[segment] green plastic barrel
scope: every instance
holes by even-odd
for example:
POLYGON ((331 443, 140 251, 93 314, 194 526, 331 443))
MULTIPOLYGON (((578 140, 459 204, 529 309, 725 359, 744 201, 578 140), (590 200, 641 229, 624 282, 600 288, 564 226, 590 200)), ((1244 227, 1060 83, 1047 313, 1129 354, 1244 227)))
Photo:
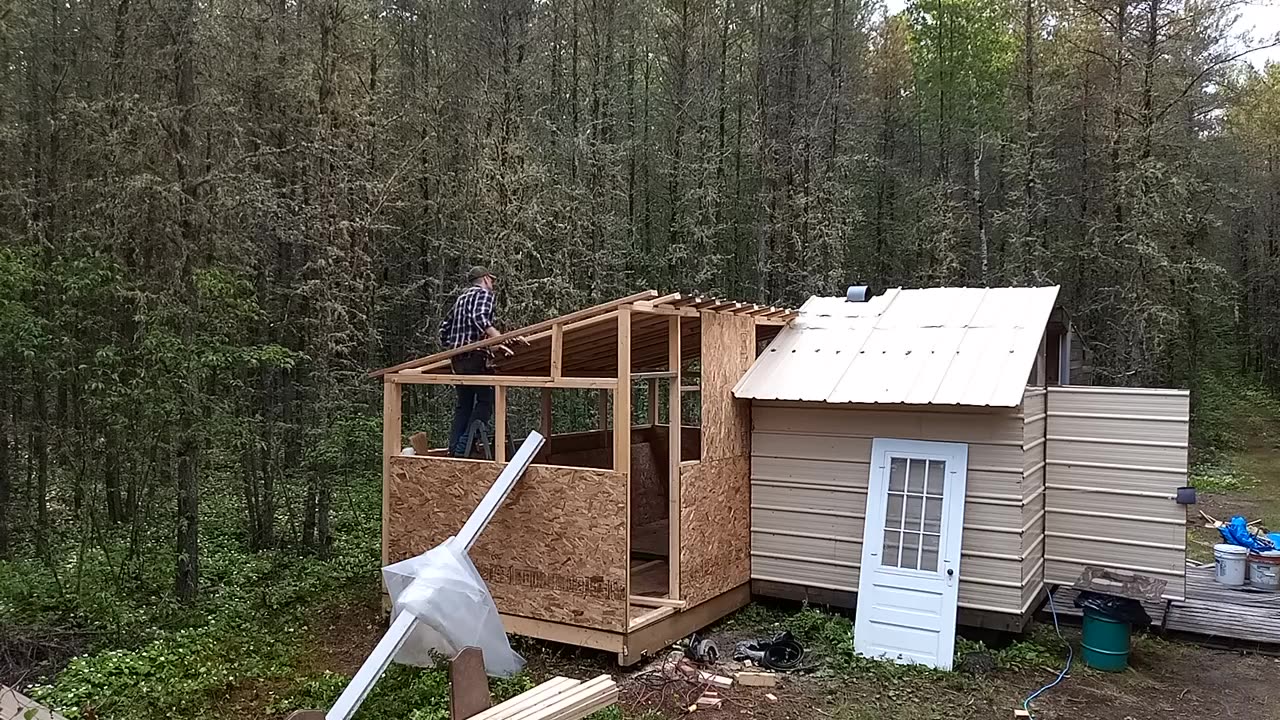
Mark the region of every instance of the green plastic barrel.
POLYGON ((1082 635, 1083 659, 1088 666, 1106 672, 1118 672, 1124 670, 1127 666, 1130 644, 1131 627, 1129 623, 1107 618, 1090 609, 1086 609, 1083 614, 1082 635))

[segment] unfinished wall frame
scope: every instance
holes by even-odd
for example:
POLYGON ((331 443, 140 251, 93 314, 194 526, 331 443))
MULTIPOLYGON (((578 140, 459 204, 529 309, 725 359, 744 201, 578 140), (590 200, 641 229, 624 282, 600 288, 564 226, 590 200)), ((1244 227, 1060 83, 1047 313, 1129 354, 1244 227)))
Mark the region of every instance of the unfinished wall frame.
POLYGON ((459 349, 422 358, 374 373, 384 383, 384 451, 383 564, 421 553, 456 532, 506 458, 511 425, 506 416, 508 388, 541 389, 539 424, 549 440, 472 552, 510 631, 550 640, 614 651, 625 664, 744 605, 749 597, 750 408, 732 397, 732 387, 754 360, 758 341, 773 336, 794 314, 786 309, 648 291, 568 314, 459 349), (438 450, 425 457, 401 455, 403 429, 399 407, 405 385, 489 385, 495 387, 494 461, 453 458, 438 450), (598 390, 600 429, 553 435, 553 392, 563 389, 598 390), (507 343, 520 335, 529 346, 510 345, 514 355, 496 354, 493 375, 453 376, 448 362, 459 353, 507 343), (631 389, 647 387, 647 416, 637 423, 631 389), (685 392, 686 368, 696 363, 702 372, 698 394, 685 392), (690 402, 696 402, 703 421, 697 428, 679 422, 690 402), (665 382, 666 417, 662 417, 657 397, 665 382))

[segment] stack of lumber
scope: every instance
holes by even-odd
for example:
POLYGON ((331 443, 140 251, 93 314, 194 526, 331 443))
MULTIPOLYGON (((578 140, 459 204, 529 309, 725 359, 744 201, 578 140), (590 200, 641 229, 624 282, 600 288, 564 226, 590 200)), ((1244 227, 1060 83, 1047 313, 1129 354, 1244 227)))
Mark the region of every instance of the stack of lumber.
POLYGON ((579 720, 616 703, 618 699, 618 686, 608 675, 602 675, 585 682, 563 677, 556 677, 516 697, 473 716, 468 720, 579 720))

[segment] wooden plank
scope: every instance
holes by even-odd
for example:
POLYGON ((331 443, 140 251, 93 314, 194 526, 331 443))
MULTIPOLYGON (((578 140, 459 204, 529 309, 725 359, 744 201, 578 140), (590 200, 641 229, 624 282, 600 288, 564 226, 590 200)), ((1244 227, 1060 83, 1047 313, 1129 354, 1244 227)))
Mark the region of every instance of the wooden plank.
POLYGON ((401 448, 402 424, 402 388, 394 383, 383 382, 383 465, 382 510, 382 566, 388 565, 388 548, 389 544, 388 525, 390 493, 388 491, 388 480, 390 472, 390 458, 399 454, 401 448))
POLYGON ((565 710, 578 709, 599 701, 601 697, 612 692, 616 698, 616 683, 607 675, 600 675, 557 696, 545 704, 505 716, 502 720, 547 720, 564 716, 565 710))
MULTIPOLYGON (((624 539, 628 560, 630 556, 631 514, 631 417, 632 413, 631 396, 631 311, 625 307, 618 310, 617 367, 617 384, 613 396, 614 428, 613 451, 613 465, 615 472, 623 473, 625 488, 624 500, 626 509, 624 514, 625 532, 624 539)), ((625 580, 626 594, 630 595, 631 576, 628 569, 625 580)))
POLYGON ((678 608, 672 607, 658 607, 642 614, 638 617, 630 621, 628 631, 635 631, 676 613, 678 608))
POLYGON ((628 309, 621 309, 618 315, 618 336, 617 345, 618 373, 614 395, 613 411, 614 443, 614 471, 626 473, 630 465, 631 391, 631 372, 630 368, 631 346, 631 315, 628 309))
POLYGON ((631 379, 634 381, 642 380, 651 381, 658 379, 662 379, 675 377, 676 373, 669 371, 654 371, 650 372, 640 372, 631 374, 631 379))
POLYGON ((537 706, 580 685, 580 681, 564 677, 557 676, 531 689, 477 715, 469 720, 498 720, 509 716, 518 711, 537 706))
POLYGON ((629 599, 630 604, 638 606, 659 608, 660 607, 667 607, 679 609, 684 609, 687 605, 687 601, 668 598, 632 595, 629 599))
POLYGON ((649 378, 646 383, 647 401, 647 425, 651 427, 657 425, 657 415, 658 405, 657 401, 658 387, 657 379, 649 378))
POLYGON ((625 666, 635 664, 645 656, 667 647, 694 632, 708 626, 729 614, 747 605, 750 601, 750 583, 744 584, 709 600, 626 635, 626 647, 619 654, 619 663, 625 666))
POLYGON ((493 337, 373 372, 371 376, 378 377, 408 369, 412 369, 455 357, 465 353, 502 344, 514 339, 550 329, 556 324, 567 324, 609 311, 623 305, 642 300, 651 300, 659 295, 653 290, 648 290, 587 308, 531 325, 493 337))
POLYGON ((681 482, 680 463, 682 455, 682 390, 681 386, 682 372, 681 320, 678 316, 669 319, 668 332, 668 369, 675 374, 668 384, 668 511, 669 539, 668 546, 669 572, 668 595, 674 599, 681 598, 680 576, 681 516, 681 482))
POLYGON ((552 327, 551 344, 550 369, 551 378, 558 379, 562 376, 563 357, 564 324, 558 323, 552 327))
POLYGON ((494 405, 495 420, 494 425, 494 458, 497 463, 506 463, 507 437, 507 398, 505 386, 495 386, 494 405))
POLYGON ((450 712, 451 720, 467 720, 491 707, 491 699, 482 651, 475 647, 467 647, 462 649, 450 664, 450 712))
POLYGON ((610 652, 622 653, 625 648, 625 633, 621 631, 613 632, 578 626, 565 623, 503 613, 499 613, 507 633, 543 640, 610 652))
POLYGON ((605 390, 601 390, 597 395, 597 414, 600 430, 607 430, 609 426, 608 413, 608 394, 605 390))
POLYGON ((616 387, 616 380, 609 378, 565 377, 554 379, 549 377, 527 376, 424 374, 393 374, 385 377, 392 383, 405 384, 474 385, 478 386, 535 387, 593 389, 611 389, 616 387))

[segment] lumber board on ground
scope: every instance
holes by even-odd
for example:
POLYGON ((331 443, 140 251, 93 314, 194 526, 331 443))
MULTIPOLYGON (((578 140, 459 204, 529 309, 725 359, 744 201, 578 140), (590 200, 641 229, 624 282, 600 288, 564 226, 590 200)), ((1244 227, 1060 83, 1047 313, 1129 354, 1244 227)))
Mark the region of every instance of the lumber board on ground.
POLYGON ((505 715, 509 715, 516 711, 533 706, 581 684, 578 680, 557 676, 529 690, 487 710, 476 715, 468 720, 495 720, 505 715))

